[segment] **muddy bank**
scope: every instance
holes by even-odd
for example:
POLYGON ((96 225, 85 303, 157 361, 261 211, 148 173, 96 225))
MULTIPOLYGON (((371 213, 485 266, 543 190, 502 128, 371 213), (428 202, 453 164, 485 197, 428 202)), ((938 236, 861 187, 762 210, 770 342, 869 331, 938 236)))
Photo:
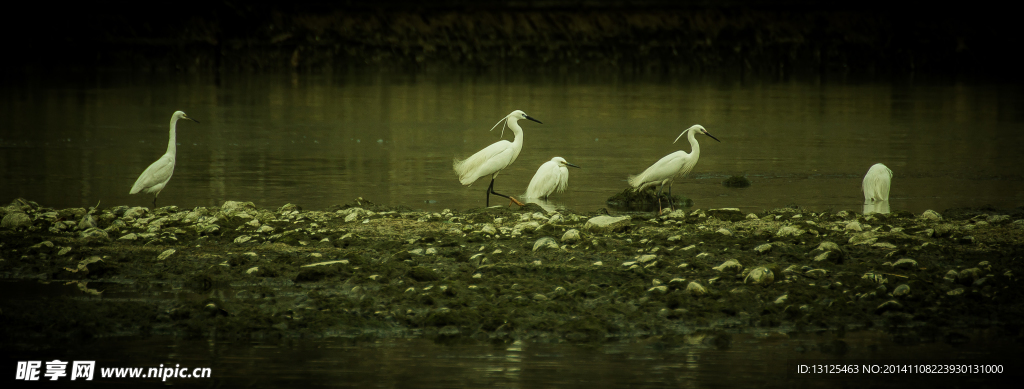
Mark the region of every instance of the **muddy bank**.
POLYGON ((227 202, 221 207, 187 209, 130 207, 52 209, 19 199, 0 210, 0 273, 10 285, 71 284, 75 292, 49 298, 45 293, 10 293, 0 300, 0 343, 5 347, 33 348, 107 336, 169 335, 186 338, 258 339, 300 337, 473 339, 593 342, 654 336, 669 338, 711 328, 732 331, 884 328, 908 342, 955 341, 964 327, 994 328, 1012 339, 1021 340, 1024 211, 971 210, 864 215, 851 211, 817 213, 788 208, 748 215, 733 209, 687 209, 656 217, 654 213, 606 214, 547 213, 535 205, 427 213, 376 205, 362 199, 324 211, 305 211, 294 205, 262 210, 251 203, 227 202), (177 297, 154 298, 161 293, 177 297))
POLYGON ((25 54, 2 66, 30 71, 46 68, 104 68, 185 72, 286 71, 329 72, 363 68, 420 71, 480 70, 493 69, 512 71, 546 69, 572 72, 593 70, 618 72, 755 74, 773 76, 797 74, 831 74, 894 75, 923 74, 1016 76, 1005 57, 1014 35, 1009 17, 979 5, 970 9, 914 8, 872 2, 824 4, 798 1, 775 3, 748 1, 705 3, 662 1, 619 3, 552 1, 538 3, 480 2, 446 2, 432 3, 388 1, 360 5, 297 1, 285 5, 237 4, 230 2, 175 4, 188 12, 158 12, 145 7, 100 8, 85 4, 30 11, 4 28, 7 36, 17 36, 13 52, 25 54))

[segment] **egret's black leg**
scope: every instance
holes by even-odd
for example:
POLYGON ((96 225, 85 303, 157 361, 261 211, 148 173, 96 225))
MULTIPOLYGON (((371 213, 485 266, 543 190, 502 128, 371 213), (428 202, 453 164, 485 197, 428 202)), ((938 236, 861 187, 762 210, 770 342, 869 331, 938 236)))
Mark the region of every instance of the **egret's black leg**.
POLYGON ((524 206, 524 204, 517 200, 509 196, 502 194, 493 191, 493 186, 494 180, 492 177, 491 184, 489 185, 488 192, 488 201, 487 206, 489 206, 489 194, 495 194, 495 195, 509 199, 511 202, 516 204, 520 206, 524 206))
POLYGON ((660 199, 664 185, 663 183, 659 188, 658 193, 657 191, 656 197, 658 201, 658 210, 659 208, 658 214, 659 216, 662 212, 662 207, 660 199))
POLYGON ((676 209, 674 206, 674 200, 672 196, 672 186, 670 182, 669 187, 668 198, 670 206, 670 207, 674 212, 676 209))
POLYGON ((156 203, 157 197, 155 196, 153 200, 153 208, 155 211, 156 207, 156 203))

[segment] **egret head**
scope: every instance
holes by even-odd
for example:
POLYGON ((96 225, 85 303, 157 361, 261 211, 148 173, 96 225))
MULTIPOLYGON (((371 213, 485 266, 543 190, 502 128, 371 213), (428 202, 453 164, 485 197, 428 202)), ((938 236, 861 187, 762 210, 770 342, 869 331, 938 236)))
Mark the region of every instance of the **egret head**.
POLYGON ((506 117, 513 120, 526 119, 537 122, 538 123, 543 124, 543 123, 536 119, 529 116, 524 112, 521 110, 516 110, 512 112, 506 117))
POLYGON ((555 157, 550 160, 557 163, 559 167, 564 167, 569 166, 577 168, 581 168, 579 166, 569 163, 563 158, 561 157, 555 157))
POLYGON ((673 143, 674 143, 684 135, 691 131, 694 131, 698 133, 706 135, 719 142, 722 142, 713 136, 702 126, 698 124, 695 124, 680 134, 673 143))
POLYGON ((176 111, 174 115, 175 119, 184 119, 193 121, 197 123, 199 123, 198 121, 187 116, 187 114, 182 111, 176 111))

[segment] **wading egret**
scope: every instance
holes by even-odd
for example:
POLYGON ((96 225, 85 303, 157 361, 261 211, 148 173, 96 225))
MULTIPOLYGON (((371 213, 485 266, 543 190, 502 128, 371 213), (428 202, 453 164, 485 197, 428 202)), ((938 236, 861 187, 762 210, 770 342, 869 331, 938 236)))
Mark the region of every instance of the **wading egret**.
POLYGON ((515 110, 502 119, 492 127, 491 131, 499 124, 507 125, 512 131, 515 139, 511 142, 504 140, 494 143, 464 160, 454 159, 453 167, 463 185, 469 186, 478 179, 485 176, 492 176, 487 191, 486 203, 489 207, 489 195, 493 194, 510 199, 510 201, 520 206, 525 205, 514 198, 493 191, 494 179, 500 171, 510 165, 515 161, 523 147, 523 131, 517 122, 521 119, 527 119, 542 124, 539 120, 530 117, 524 112, 520 110, 515 110))
POLYGON ((128 194, 135 194, 141 192, 154 194, 153 205, 155 209, 156 206, 156 200, 160 192, 166 185, 172 176, 176 158, 176 124, 179 119, 184 119, 193 121, 199 123, 198 121, 189 117, 183 111, 177 111, 172 116, 170 122, 170 129, 168 146, 165 154, 159 159, 150 165, 139 177, 128 194))
POLYGON ((568 180, 568 171, 567 166, 579 168, 579 166, 569 163, 561 157, 555 157, 540 166, 530 183, 526 192, 525 197, 537 199, 545 199, 552 194, 556 192, 561 193, 567 188, 568 180))
POLYGON ((655 184, 660 184, 657 194, 659 209, 659 215, 662 211, 660 197, 664 187, 667 183, 669 187, 669 198, 671 207, 671 193, 672 181, 678 176, 684 176, 690 172, 698 161, 700 150, 699 145, 695 137, 695 133, 700 133, 706 135, 719 142, 720 141, 709 133, 705 128, 698 124, 692 126, 680 134, 673 143, 677 142, 683 135, 687 135, 692 149, 691 154, 681 150, 664 157, 640 174, 628 177, 628 183, 638 191, 655 184))
POLYGON ((888 201, 889 195, 891 178, 893 174, 891 170, 881 163, 877 163, 869 169, 863 180, 862 186, 865 199, 865 204, 869 204, 882 201, 888 201))

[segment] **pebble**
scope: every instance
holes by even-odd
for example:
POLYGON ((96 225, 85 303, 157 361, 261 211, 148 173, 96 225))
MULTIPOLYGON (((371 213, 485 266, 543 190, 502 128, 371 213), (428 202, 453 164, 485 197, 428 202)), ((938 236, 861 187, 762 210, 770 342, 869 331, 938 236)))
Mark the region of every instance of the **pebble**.
POLYGON ((578 242, 582 240, 579 231, 575 229, 570 229, 565 232, 561 238, 561 242, 569 244, 578 242))
POLYGON ((707 292, 706 288, 700 284, 696 282, 690 282, 685 290, 692 295, 699 296, 706 294, 707 292))
POLYGON ((717 230, 717 233, 721 234, 725 236, 732 236, 733 234, 732 232, 727 229, 723 228, 721 228, 717 230))
POLYGON ((533 251, 546 250, 551 249, 556 250, 560 247, 557 242, 554 238, 550 237, 544 237, 539 239, 534 243, 533 247, 533 251))
POLYGON ((758 267, 753 269, 752 269, 744 280, 744 283, 751 283, 761 285, 767 285, 771 284, 774 280, 774 276, 773 272, 769 269, 765 267, 758 267))
POLYGON ((764 253, 770 251, 772 248, 772 244, 768 243, 766 243, 758 246, 753 249, 755 251, 759 253, 764 253))
POLYGON ((902 284, 898 286, 897 286, 893 292, 894 297, 895 296, 902 296, 910 293, 910 287, 906 284, 902 284))
POLYGON ((797 236, 801 235, 805 233, 805 231, 797 227, 793 226, 784 226, 777 231, 776 236, 778 237, 797 236))
POLYGON ((729 260, 724 262, 720 265, 712 268, 721 272, 727 272, 725 271, 731 272, 738 273, 742 271, 743 267, 738 261, 734 260, 729 260))
POLYGON ((916 268, 918 264, 915 260, 908 258, 901 258, 891 265, 895 268, 902 269, 911 269, 916 268))
POLYGON ((175 253, 177 251, 174 249, 168 249, 158 255, 156 259, 159 261, 165 260, 166 259, 175 253))
POLYGON ((927 210, 920 216, 923 218, 927 220, 936 221, 942 220, 942 216, 937 212, 933 210, 927 210))
POLYGON ((628 216, 615 217, 604 215, 589 219, 583 227, 584 230, 593 231, 607 231, 611 232, 623 230, 627 228, 631 225, 631 218, 628 216))

